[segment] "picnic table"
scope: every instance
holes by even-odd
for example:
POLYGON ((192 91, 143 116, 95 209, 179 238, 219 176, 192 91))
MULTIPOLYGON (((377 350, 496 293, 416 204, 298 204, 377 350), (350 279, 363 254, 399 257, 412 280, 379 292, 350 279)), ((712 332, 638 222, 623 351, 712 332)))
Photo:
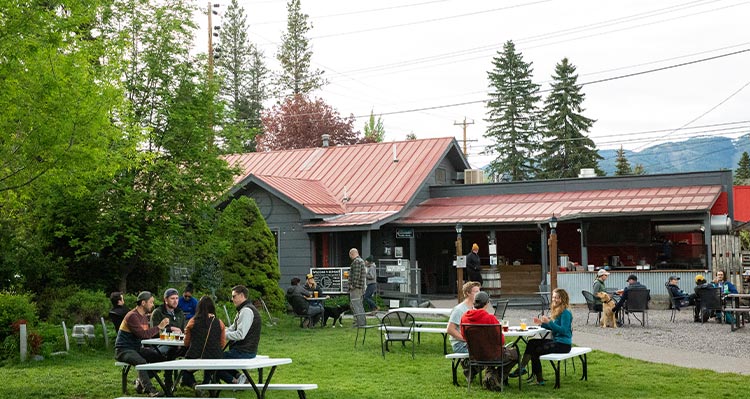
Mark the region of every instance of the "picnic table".
POLYGON ((528 326, 526 330, 521 330, 520 326, 510 326, 508 331, 503 331, 503 335, 506 337, 515 337, 516 339, 512 345, 517 346, 518 342, 522 339, 526 344, 529 338, 538 335, 543 338, 551 331, 538 326, 528 326))
POLYGON ((452 308, 431 308, 409 307, 402 307, 400 308, 390 309, 394 311, 396 310, 406 312, 412 314, 413 316, 420 315, 420 316, 427 315, 433 315, 449 317, 452 311, 452 308))
POLYGON ((734 331, 745 326, 744 317, 746 314, 750 315, 750 306, 741 304, 741 299, 750 299, 750 294, 727 294, 725 297, 723 312, 731 313, 734 315, 734 319, 731 325, 731 331, 734 331))
MULTIPOLYGON (((164 362, 143 364, 135 366, 137 370, 156 371, 163 370, 168 371, 203 370, 241 370, 251 385, 258 399, 264 399, 266 391, 275 371, 277 366, 292 363, 292 359, 288 358, 279 358, 257 357, 253 359, 183 359, 164 362), (251 376, 249 370, 268 368, 269 366, 271 369, 264 381, 258 386, 251 376)), ((157 374, 155 378, 162 388, 166 396, 172 397, 174 393, 178 379, 174 379, 171 386, 167 386, 157 374)))

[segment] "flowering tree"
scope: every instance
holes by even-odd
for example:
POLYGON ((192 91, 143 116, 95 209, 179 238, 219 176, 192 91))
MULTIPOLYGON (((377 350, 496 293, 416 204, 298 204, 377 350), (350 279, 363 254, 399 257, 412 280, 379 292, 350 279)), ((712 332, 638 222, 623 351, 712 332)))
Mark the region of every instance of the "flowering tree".
POLYGON ((319 98, 313 100, 303 94, 299 94, 286 99, 269 110, 262 112, 263 134, 256 137, 258 151, 283 150, 316 147, 321 146, 323 133, 330 135, 330 145, 350 145, 359 142, 360 133, 353 130, 354 119, 353 115, 343 119, 338 112, 319 98))

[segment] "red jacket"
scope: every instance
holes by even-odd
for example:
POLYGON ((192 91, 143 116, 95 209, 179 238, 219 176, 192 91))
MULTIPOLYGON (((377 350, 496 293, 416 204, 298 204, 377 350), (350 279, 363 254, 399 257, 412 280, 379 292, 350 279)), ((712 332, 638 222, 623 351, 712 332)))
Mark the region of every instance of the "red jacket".
MULTIPOLYGON (((464 333, 464 324, 499 324, 497 318, 482 308, 483 309, 472 309, 468 311, 462 316, 461 321, 461 330, 462 336, 464 333)), ((505 344, 504 336, 501 332, 502 338, 502 344, 505 344)))

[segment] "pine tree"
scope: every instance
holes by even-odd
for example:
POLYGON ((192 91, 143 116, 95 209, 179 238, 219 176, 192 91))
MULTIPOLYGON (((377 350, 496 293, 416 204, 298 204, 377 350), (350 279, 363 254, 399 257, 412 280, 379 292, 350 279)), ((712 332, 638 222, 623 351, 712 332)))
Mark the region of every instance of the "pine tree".
POLYGON ((535 176, 537 169, 534 159, 539 149, 539 139, 536 129, 538 118, 537 102, 540 98, 538 84, 533 83, 531 63, 524 62, 521 54, 516 52, 513 42, 509 41, 504 46, 503 51, 493 58, 493 70, 488 73, 491 88, 487 114, 488 127, 484 137, 493 140, 494 144, 486 150, 484 154, 495 154, 496 158, 489 164, 489 173, 492 179, 497 179, 502 175, 506 175, 516 181, 529 179, 535 176))
POLYGON ((277 56, 282 68, 278 83, 278 90, 282 93, 289 95, 306 94, 323 86, 328 82, 322 77, 324 71, 317 69, 311 71, 311 62, 312 52, 306 34, 313 26, 307 22, 308 15, 301 12, 300 0, 290 0, 287 4, 288 16, 286 33, 282 35, 282 43, 277 56))
POLYGON ((633 171, 628 160, 625 155, 624 149, 622 147, 617 151, 616 160, 616 169, 614 174, 618 176, 629 175, 633 174, 633 171))
POLYGON ((379 116, 376 121, 374 111, 371 111, 370 117, 368 121, 364 127, 364 142, 370 142, 375 143, 382 142, 385 134, 382 118, 379 116))
POLYGON ((735 171, 734 185, 745 185, 750 184, 750 157, 746 151, 742 154, 738 163, 738 167, 735 171))
POLYGON ((541 158, 541 170, 538 177, 547 179, 576 177, 581 168, 594 168, 599 176, 605 174, 598 166, 598 160, 603 159, 596 150, 595 144, 586 134, 595 121, 582 115, 583 110, 582 105, 585 96, 581 91, 581 86, 577 84, 577 76, 575 66, 569 63, 567 57, 557 64, 553 77, 552 90, 546 99, 543 112, 544 120, 543 124, 545 140, 542 145, 543 151, 541 158))
POLYGON ((255 151, 255 136, 262 132, 261 113, 263 102, 267 97, 266 81, 268 70, 264 63, 262 54, 253 43, 249 42, 247 18, 244 9, 239 5, 237 0, 232 0, 226 12, 220 36, 221 42, 221 56, 217 63, 217 70, 222 78, 221 93, 222 99, 228 104, 226 124, 221 131, 225 152, 240 152, 255 151))

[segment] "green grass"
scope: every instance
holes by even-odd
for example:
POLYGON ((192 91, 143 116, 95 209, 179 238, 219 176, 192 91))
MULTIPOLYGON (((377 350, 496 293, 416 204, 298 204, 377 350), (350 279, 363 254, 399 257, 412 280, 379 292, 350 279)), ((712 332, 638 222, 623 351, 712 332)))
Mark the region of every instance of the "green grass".
MULTIPOLYGON (((320 389, 309 392, 309 398, 376 398, 389 399, 412 398, 467 398, 466 386, 455 387, 451 384, 450 361, 444 359, 442 352, 442 337, 436 334, 423 334, 421 344, 416 346, 415 360, 411 358, 409 349, 396 345, 383 359, 380 349, 380 338, 374 329, 369 330, 365 346, 352 347, 356 330, 348 327, 351 321, 345 321, 346 328, 299 330, 296 317, 282 316, 279 325, 273 327, 263 326, 260 353, 275 357, 291 357, 294 363, 279 367, 272 381, 279 383, 317 383, 320 389)), ((750 377, 736 374, 727 374, 649 363, 596 351, 589 354, 589 381, 580 381, 580 363, 574 375, 568 362, 568 375, 562 377, 561 389, 553 390, 554 373, 548 362, 543 366, 548 385, 539 387, 524 384, 522 391, 518 391, 517 383, 507 387, 502 395, 510 397, 612 398, 633 397, 647 398, 696 397, 735 397, 738 391, 750 385, 750 377)), ((42 361, 6 365, 0 369, 0 398, 114 398, 120 396, 120 369, 114 366, 112 351, 75 347, 66 355, 46 358, 42 361)), ((497 398, 500 393, 484 391, 475 382, 470 395, 474 398, 497 398)), ((296 392, 269 392, 267 398, 296 398, 296 392)), ((226 392, 222 397, 255 398, 252 392, 226 392)), ((192 396, 192 389, 180 388, 177 395, 192 396)), ((131 370, 129 392, 133 396, 132 380, 135 376, 131 370)))

